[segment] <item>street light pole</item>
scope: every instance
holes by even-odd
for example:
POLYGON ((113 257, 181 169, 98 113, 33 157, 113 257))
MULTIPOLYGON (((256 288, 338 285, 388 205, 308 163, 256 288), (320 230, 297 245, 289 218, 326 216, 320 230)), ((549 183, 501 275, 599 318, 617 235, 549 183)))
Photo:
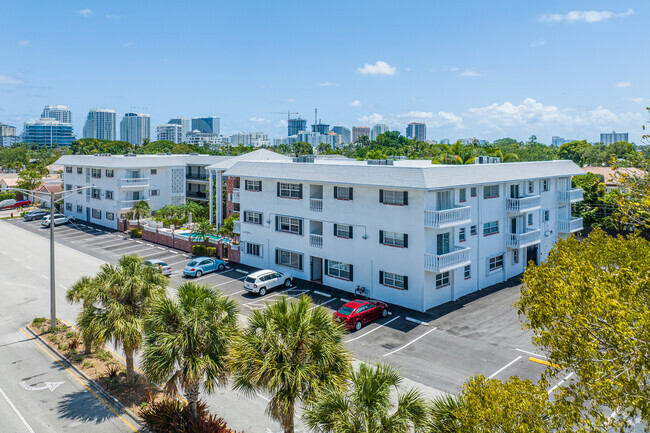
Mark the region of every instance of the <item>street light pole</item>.
POLYGON ((51 206, 50 213, 50 300, 51 306, 50 310, 51 320, 51 329, 53 333, 57 325, 56 313, 55 279, 55 261, 54 226, 54 211, 55 207, 54 192, 50 192, 50 202, 51 206))

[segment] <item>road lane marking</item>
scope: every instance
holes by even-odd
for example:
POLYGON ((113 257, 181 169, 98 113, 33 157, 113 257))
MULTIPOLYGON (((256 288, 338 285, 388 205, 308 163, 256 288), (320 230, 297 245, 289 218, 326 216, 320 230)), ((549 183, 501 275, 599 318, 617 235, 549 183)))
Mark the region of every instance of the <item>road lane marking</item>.
POLYGON ((523 357, 521 356, 519 356, 513 360, 498 370, 488 377, 488 379, 492 379, 493 378, 500 373, 518 361, 523 357))
POLYGON ((321 295, 319 296, 331 297, 332 295, 322 292, 318 291, 314 291, 314 294, 321 295))
MULTIPOLYGON (((237 278, 230 281, 225 282, 214 285, 214 287, 216 287, 227 284, 233 283, 237 281, 240 281, 246 278, 246 276, 242 276, 244 277, 237 278)), ((223 271, 226 272, 228 271, 223 271)))
POLYGON ((41 273, 41 277, 47 280, 48 278, 48 277, 42 274, 41 273))
POLYGON ((27 265, 25 265, 25 267, 31 270, 33 270, 33 268, 31 266, 27 265))
POLYGON ((232 296, 245 292, 247 292, 247 290, 243 289, 245 290, 241 290, 231 294, 228 296, 232 296))
POLYGON ((322 306, 326 304, 335 300, 336 300, 336 298, 332 298, 327 301, 324 302, 316 305, 308 309, 310 310, 314 309, 314 308, 322 306))
POLYGON ((27 422, 20 412, 10 399, 8 397, 4 391, 0 387, 0 393, 4 398, 10 406, 11 408, 18 417, 27 430, 31 433, 35 433, 35 432, 32 428, 27 422))
POLYGON ((561 367, 548 361, 540 359, 533 357, 529 357, 529 361, 537 363, 544 365, 549 366, 560 369, 561 367))
POLYGON ((418 340, 424 337, 438 328, 436 327, 435 327, 428 331, 424 334, 416 338, 410 342, 403 346, 386 354, 382 356, 385 357, 400 351, 412 344, 416 342, 418 340))
POLYGON ((1 251, 2 254, 7 255, 7 252, 3 251, 1 251))
POLYGON ((24 380, 20 382, 21 387, 28 391, 43 391, 47 389, 49 389, 51 393, 52 392, 60 386, 64 384, 65 382, 64 381, 54 382, 44 382, 44 386, 32 386, 30 385, 25 381, 24 380))
POLYGON ((426 326, 430 325, 429 324, 428 322, 421 321, 417 319, 412 318, 407 316, 405 319, 405 320, 420 324, 426 326))
POLYGON ((536 357, 544 358, 548 358, 546 356, 538 354, 528 351, 516 348, 514 350, 530 355, 532 355, 536 357))
POLYGON ((402 316, 396 316, 390 320, 367 332, 361 335, 351 339, 346 340, 346 342, 351 342, 359 339, 379 329, 384 326, 385 326, 401 317, 402 316))
POLYGON ((61 284, 59 284, 59 287, 62 288, 62 289, 67 291, 68 290, 67 287, 66 287, 61 284))
POLYGON ((555 389, 556 389, 560 386, 567 380, 571 378, 574 374, 574 372, 571 372, 566 376, 559 382, 548 391, 549 396, 555 389))

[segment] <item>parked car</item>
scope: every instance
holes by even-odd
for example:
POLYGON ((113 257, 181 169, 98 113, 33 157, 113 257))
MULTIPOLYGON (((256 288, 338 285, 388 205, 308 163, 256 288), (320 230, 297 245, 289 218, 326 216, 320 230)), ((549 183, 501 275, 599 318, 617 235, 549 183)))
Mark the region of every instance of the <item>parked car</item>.
POLYGON ((163 275, 167 276, 171 276, 172 272, 172 270, 171 266, 166 263, 165 261, 158 259, 151 259, 149 260, 145 260, 145 262, 144 263, 148 265, 153 266, 163 275))
MULTIPOLYGON (((54 224, 55 226, 75 221, 75 217, 73 216, 68 216, 60 214, 55 214, 54 217, 54 224)), ((45 227, 49 227, 50 225, 50 215, 46 215, 41 221, 41 225, 45 227)))
POLYGON ((24 216, 24 221, 33 221, 42 219, 45 216, 50 214, 49 210, 38 209, 40 210, 35 210, 28 213, 24 216))
POLYGON ((197 257, 188 263, 183 270, 183 274, 187 276, 199 277, 204 274, 211 272, 217 271, 221 271, 225 269, 225 262, 219 259, 212 258, 208 257, 197 257))
POLYGON ((250 274, 245 278, 243 286, 245 290, 259 294, 260 296, 264 296, 270 289, 283 285, 288 288, 292 286, 292 282, 293 278, 291 274, 267 269, 255 272, 250 274))
POLYGON ((347 303, 334 313, 335 320, 343 323, 348 330, 360 330, 362 326, 380 317, 386 317, 389 313, 387 304, 380 301, 368 300, 354 300, 347 303))
POLYGON ((23 200, 17 201, 13 199, 6 199, 8 200, 3 200, 0 204, 0 210, 6 210, 19 208, 24 207, 31 205, 31 201, 29 200, 23 200))

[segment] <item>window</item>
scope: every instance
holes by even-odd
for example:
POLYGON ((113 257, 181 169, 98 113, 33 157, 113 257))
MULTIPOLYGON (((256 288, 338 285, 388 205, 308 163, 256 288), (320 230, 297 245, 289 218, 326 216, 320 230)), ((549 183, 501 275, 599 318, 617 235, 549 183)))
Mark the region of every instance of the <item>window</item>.
POLYGON ((113 191, 105 190, 105 198, 111 200, 113 199, 113 191))
POLYGON ((83 174, 83 168, 81 167, 77 167, 77 174, 79 175, 83 174))
POLYGON ((545 191, 549 191, 550 185, 550 180, 548 179, 543 179, 542 182, 542 190, 545 191))
POLYGON ((468 265, 464 266, 464 279, 470 279, 471 277, 471 265, 468 265))
POLYGON ((347 280, 352 281, 352 273, 353 265, 349 264, 345 264, 340 262, 331 260, 326 260, 326 267, 327 275, 330 276, 347 280))
POLYGON ((253 224, 257 224, 261 225, 262 223, 262 218, 263 216, 261 212, 248 211, 244 211, 244 222, 253 224))
POLYGON ((262 184, 260 180, 245 180, 245 190, 248 191, 253 191, 257 192, 262 191, 262 184))
POLYGON ((527 223, 529 226, 533 225, 533 214, 528 214, 527 217, 527 223))
POLYGON ((472 225, 470 228, 470 232, 471 236, 477 235, 477 227, 476 225, 472 225))
POLYGON ((390 246, 408 248, 408 235, 400 233, 384 231, 379 231, 379 243, 390 246))
POLYGON ((449 285, 450 283, 450 273, 448 272, 444 272, 436 275, 436 280, 435 285, 436 283, 436 289, 440 289, 441 288, 449 285))
POLYGON ((484 191, 483 195, 484 199, 494 198, 499 197, 499 185, 487 185, 489 186, 484 186, 484 191))
POLYGON ((545 222, 548 222, 550 219, 550 211, 548 210, 544 210, 543 217, 545 222))
POLYGON ((112 169, 106 169, 105 172, 105 176, 108 178, 113 178, 114 176, 114 170, 112 169))
POLYGON ((82 186, 78 185, 77 186, 77 194, 82 194, 83 192, 83 190, 81 190, 82 186))
POLYGON ((477 187, 471 187, 470 193, 471 197, 476 197, 477 195, 477 187))
POLYGON ((297 269, 302 270, 303 266, 303 255, 295 252, 280 249, 276 249, 276 264, 297 269))
POLYGON ((465 242, 466 240, 466 228, 459 228, 459 242, 465 242))
POLYGON ((381 271, 379 273, 379 283, 389 287, 395 288, 403 290, 408 290, 408 278, 409 277, 392 273, 381 271))
POLYGON ((463 188, 459 190, 459 201, 462 202, 466 202, 466 190, 467 189, 463 188))
POLYGON ((262 257, 262 245, 260 244, 253 243, 249 242, 245 242, 245 251, 244 249, 245 254, 253 255, 255 256, 262 257))
POLYGON ((276 231, 279 231, 293 234, 297 234, 302 235, 303 231, 302 230, 303 220, 299 218, 290 217, 286 216, 276 216, 276 231))
POLYGON ((105 215, 107 220, 114 220, 115 216, 116 215, 112 212, 106 212, 105 215))
POLYGON ((277 187, 277 196, 283 198, 302 199, 302 184, 295 184, 278 182, 277 187))
POLYGON ((484 226, 483 231, 483 235, 486 236, 494 234, 499 233, 499 225, 498 221, 492 221, 494 222, 485 223, 484 226))
POLYGON ((72 166, 66 166, 65 168, 65 172, 71 174, 72 172, 72 166))
POLYGON ((352 200, 353 198, 353 188, 351 187, 339 187, 335 186, 334 189, 334 198, 340 200, 352 200))
POLYGON ((91 197, 94 199, 101 199, 101 190, 96 188, 91 188, 91 197))
POLYGON ((233 209, 235 212, 239 212, 240 210, 240 203, 233 203, 233 209))
POLYGON ((352 239, 353 237, 353 226, 349 225, 339 224, 334 224, 334 236, 342 238, 352 239))
POLYGON ((83 211, 83 206, 79 205, 78 204, 76 208, 77 212, 78 213, 82 213, 83 211))
POLYGON ((519 263, 519 250, 513 250, 512 260, 514 265, 519 263))
POLYGON ((379 199, 380 203, 384 204, 397 205, 408 205, 408 191, 397 191, 383 190, 379 190, 379 199))
POLYGON ((233 177, 232 179, 232 183, 233 189, 240 189, 240 178, 238 177, 233 177))
POLYGON ((157 169, 151 169, 150 172, 151 175, 157 175, 157 169))
POLYGON ((101 178, 101 169, 93 168, 92 168, 91 172, 91 176, 94 178, 101 178))
POLYGON ((528 193, 530 194, 534 193, 534 182, 532 181, 528 181, 528 193))
POLYGON ((68 191, 69 191, 73 189, 72 185, 68 184, 65 185, 65 190, 68 191))
POLYGON ((154 190, 150 190, 150 194, 148 195, 153 196, 159 196, 160 194, 160 190, 158 189, 152 189, 154 190))
POLYGON ((503 254, 497 256, 491 257, 488 260, 488 271, 493 271, 499 269, 503 267, 503 254))
POLYGON ((92 210, 92 218, 97 219, 101 219, 101 210, 93 209, 92 210))
POLYGON ((66 203, 65 205, 66 211, 72 211, 72 204, 70 203, 66 203))

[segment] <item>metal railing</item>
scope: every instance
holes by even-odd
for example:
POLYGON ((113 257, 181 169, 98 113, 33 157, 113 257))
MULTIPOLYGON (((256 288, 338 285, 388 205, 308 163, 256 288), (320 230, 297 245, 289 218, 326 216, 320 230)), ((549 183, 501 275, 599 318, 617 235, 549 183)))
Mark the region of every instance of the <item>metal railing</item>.
POLYGON ((123 178, 118 180, 118 185, 120 188, 137 187, 147 187, 149 184, 149 178, 123 178))
POLYGON ((150 200, 146 199, 139 199, 137 200, 127 200, 119 201, 118 203, 119 209, 128 209, 132 208, 135 204, 141 201, 145 201, 147 202, 150 200))
POLYGON ((310 201, 310 211, 318 212, 322 212, 323 206, 323 199, 311 198, 310 201))
POLYGON ((209 179, 207 173, 201 174, 191 173, 193 174, 187 173, 186 174, 186 180, 207 181, 205 182, 209 181, 209 179))
POLYGON ((471 206, 464 206, 443 210, 425 210, 424 219, 424 225, 428 227, 437 228, 441 228, 461 224, 465 224, 471 222, 471 206))
POLYGON ((572 233, 583 229, 583 218, 576 218, 572 217, 569 221, 563 220, 558 220, 558 232, 563 233, 572 233))
POLYGON ((558 197, 558 202, 565 203, 573 203, 583 201, 583 189, 570 189, 568 190, 558 191, 557 195, 558 197))
POLYGON ((454 251, 444 254, 435 254, 425 253, 425 270, 438 273, 446 271, 470 264, 470 248, 466 247, 455 247, 454 251))
POLYGON ((314 234, 310 234, 309 243, 311 247, 320 248, 322 248, 323 244, 323 237, 322 235, 314 234))
POLYGON ((506 211, 514 213, 521 213, 537 209, 541 207, 541 195, 534 195, 521 198, 506 198, 506 211))
POLYGON ((541 242, 541 229, 532 229, 530 230, 526 230, 525 232, 517 234, 510 233, 506 234, 506 246, 512 248, 521 248, 536 244, 541 242))

